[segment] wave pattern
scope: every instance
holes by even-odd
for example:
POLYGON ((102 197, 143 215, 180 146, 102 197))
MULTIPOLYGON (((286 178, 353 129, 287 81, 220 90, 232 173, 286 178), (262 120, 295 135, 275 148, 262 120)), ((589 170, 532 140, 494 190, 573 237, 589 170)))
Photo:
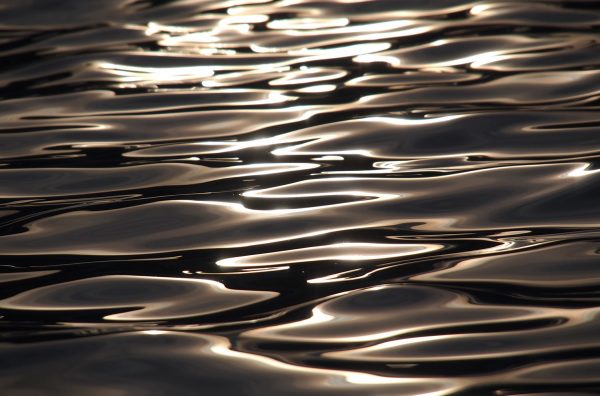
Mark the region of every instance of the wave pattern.
POLYGON ((34 0, 0 4, 0 359, 0 387, 5 395, 284 395, 377 395, 580 396, 600 394, 600 205, 600 11, 597 1, 418 0, 34 0))

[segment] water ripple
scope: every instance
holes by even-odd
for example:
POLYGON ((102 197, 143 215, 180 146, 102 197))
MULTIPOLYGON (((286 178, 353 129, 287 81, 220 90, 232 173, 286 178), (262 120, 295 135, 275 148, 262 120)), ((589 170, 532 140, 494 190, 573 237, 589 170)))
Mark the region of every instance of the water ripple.
POLYGON ((599 234, 600 72, 600 11, 596 0, 483 0, 164 0, 9 1, 0 6, 0 354, 0 387, 5 395, 188 395, 207 394, 366 395, 588 396, 599 394, 599 234))

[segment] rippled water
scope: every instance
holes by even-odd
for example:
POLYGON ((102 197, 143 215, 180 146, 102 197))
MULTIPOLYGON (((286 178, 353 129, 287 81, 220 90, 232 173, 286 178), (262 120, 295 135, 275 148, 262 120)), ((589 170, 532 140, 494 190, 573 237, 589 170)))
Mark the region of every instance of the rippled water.
POLYGON ((579 396, 600 394, 600 99, 600 3, 596 0, 563 1, 371 0, 19 0, 0 3, 0 393, 7 396, 72 395, 368 395, 579 396))

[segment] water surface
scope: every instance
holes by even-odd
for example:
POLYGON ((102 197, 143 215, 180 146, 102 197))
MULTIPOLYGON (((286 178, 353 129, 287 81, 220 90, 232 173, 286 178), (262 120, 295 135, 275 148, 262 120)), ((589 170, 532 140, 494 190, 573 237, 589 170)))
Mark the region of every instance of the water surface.
POLYGON ((70 395, 362 395, 585 396, 600 394, 600 172, 600 8, 597 1, 339 0, 24 0, 0 3, 0 362, 0 394, 9 396, 70 395))

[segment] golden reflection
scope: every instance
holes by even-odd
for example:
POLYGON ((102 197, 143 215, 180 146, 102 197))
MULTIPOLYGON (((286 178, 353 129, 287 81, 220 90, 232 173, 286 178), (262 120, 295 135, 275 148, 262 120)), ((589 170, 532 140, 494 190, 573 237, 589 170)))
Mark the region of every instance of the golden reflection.
POLYGON ((330 84, 325 84, 323 85, 316 85, 305 87, 298 89, 295 90, 295 92, 302 93, 320 93, 331 92, 335 90, 336 89, 336 85, 330 84))
POLYGON ((269 16, 262 14, 256 14, 254 15, 239 15, 226 17, 219 20, 218 25, 244 25, 245 32, 249 26, 253 24, 258 24, 266 22, 269 20, 269 16))
POLYGON ((499 6, 502 7, 502 4, 497 4, 491 3, 493 4, 488 4, 482 3, 484 4, 477 4, 473 5, 469 11, 470 15, 477 15, 485 13, 485 12, 495 8, 499 6))
POLYGON ((591 324, 598 315, 598 309, 569 309, 547 308, 533 315, 529 320, 542 319, 558 321, 565 321, 556 326, 520 330, 518 335, 513 332, 491 332, 455 333, 431 336, 420 336, 387 341, 368 346, 339 351, 327 352, 323 355, 329 358, 339 360, 386 363, 403 362, 437 362, 445 360, 464 359, 493 359, 515 357, 519 355, 545 353, 549 351, 548 344, 557 342, 552 340, 557 332, 568 336, 580 333, 579 348, 594 347, 595 343, 589 332, 597 327, 591 324), (463 350, 459 352, 445 352, 446 348, 451 348, 457 343, 463 345, 463 350), (474 348, 469 348, 466 344, 471 344, 474 348))
MULTIPOLYGON (((278 191, 279 187, 269 188, 244 192, 242 195, 246 197, 271 198, 286 198, 309 197, 345 196, 354 197, 362 197, 380 200, 387 200, 405 197, 410 195, 404 192, 398 192, 394 193, 386 191, 382 189, 378 191, 372 190, 341 189, 336 191, 318 191, 302 193, 303 192, 285 193, 280 192, 272 193, 273 190, 278 191)), ((337 177, 335 178, 321 179, 327 183, 352 182, 358 179, 350 177, 337 177)), ((306 185, 310 186, 314 181, 302 181, 286 186, 288 187, 292 186, 297 188, 306 185)), ((326 205, 329 207, 349 205, 346 203, 326 205)), ((301 211, 304 209, 296 209, 295 210, 301 211)), ((352 201, 350 204, 354 204, 352 201)))
POLYGON ((271 21, 267 24, 268 29, 281 30, 304 30, 327 29, 347 26, 350 22, 348 18, 294 18, 292 19, 279 19, 271 21))
POLYGON ((344 157, 336 155, 326 155, 324 156, 311 158, 311 160, 316 161, 343 161, 344 159, 344 157))
POLYGON ((324 60, 336 58, 342 58, 382 51, 388 49, 391 45, 385 42, 378 42, 374 43, 355 44, 330 48, 307 48, 288 51, 290 55, 302 56, 298 59, 304 62, 295 61, 294 63, 303 63, 313 61, 324 60))
POLYGON ((202 85, 208 88, 217 88, 242 85, 261 81, 280 77, 282 73, 290 71, 290 67, 286 66, 281 67, 272 67, 259 68, 256 70, 252 70, 240 72, 224 73, 217 75, 212 78, 203 80, 202 85))
POLYGON ((0 301, 0 308, 25 311, 51 311, 55 312, 109 310, 125 311, 104 316, 104 320, 125 322, 163 320, 192 317, 216 313, 241 307, 267 300, 275 297, 279 294, 275 292, 229 289, 223 284, 214 280, 202 279, 124 275, 108 275, 88 278, 35 288, 0 301))
MULTIPOLYGON (((331 299, 314 307, 310 317, 302 320, 246 331, 244 337, 282 342, 339 343, 367 342, 380 341, 390 338, 421 331, 446 329, 455 326, 472 326, 476 325, 510 323, 520 320, 552 320, 563 317, 572 318, 573 326, 582 321, 589 310, 579 311, 575 316, 568 310, 534 307, 507 307, 489 304, 482 306, 472 304, 466 297, 448 292, 441 292, 427 286, 401 285, 381 285, 377 287, 338 294, 331 299), (369 301, 377 302, 380 295, 390 300, 387 304, 369 309, 369 301), (401 300, 402 292, 416 293, 416 299, 401 300), (394 293, 398 296, 394 301, 394 293)), ((373 346, 406 345, 439 338, 419 338, 409 341, 405 339, 394 340, 373 346)))
POLYGON ((327 81, 341 78, 347 75, 348 71, 330 68, 312 68, 302 67, 297 71, 285 73, 283 77, 278 78, 269 82, 269 85, 274 86, 284 86, 306 84, 327 81))
POLYGON ((153 67, 138 67, 125 65, 121 65, 107 62, 102 62, 97 64, 100 69, 106 70, 119 77, 119 81, 123 83, 139 83, 141 82, 153 84, 169 82, 196 81, 200 81, 201 79, 213 76, 214 72, 211 68, 202 66, 180 67, 165 67, 161 68, 153 67))
POLYGON ((387 63, 395 67, 400 67, 401 63, 401 60, 395 57, 375 54, 363 54, 353 58, 353 61, 359 63, 373 63, 378 62, 387 63))
POLYGON ((337 243, 337 244, 266 253, 262 254, 247 256, 242 256, 219 260, 217 264, 223 267, 248 267, 310 262, 326 260, 354 261, 371 260, 402 257, 426 253, 443 248, 443 245, 435 244, 386 244, 364 243, 337 243))
POLYGON ((148 335, 161 335, 168 334, 168 332, 163 330, 145 330, 141 333, 148 335))
POLYGON ((171 34, 186 34, 191 32, 195 29, 186 27, 178 26, 166 25, 151 21, 147 23, 147 26, 144 33, 148 36, 152 36, 158 33, 164 32, 171 34))
MULTIPOLYGON (((415 126, 422 126, 450 122, 467 116, 454 114, 450 115, 429 118, 417 119, 408 119, 396 117, 367 117, 355 120, 349 125, 340 124, 338 129, 329 128, 337 124, 331 124, 322 132, 317 128, 309 128, 292 132, 272 138, 271 143, 279 142, 285 142, 288 146, 276 149, 271 152, 275 155, 280 155, 284 156, 291 155, 357 155, 367 157, 377 157, 376 154, 367 149, 355 148, 357 149, 342 149, 339 147, 329 150, 309 149, 314 146, 318 147, 320 143, 331 142, 358 134, 364 133, 364 129, 377 124, 406 127, 415 126), (303 141, 303 143, 292 145, 290 144, 297 141, 303 141)), ((361 102, 368 103, 370 96, 360 98, 361 102)))
MULTIPOLYGON (((430 384, 433 379, 427 378, 391 377, 385 377, 377 375, 359 372, 339 370, 324 369, 312 367, 306 367, 294 365, 268 357, 234 350, 229 342, 224 338, 211 336, 212 341, 209 347, 210 351, 218 355, 241 360, 251 361, 253 365, 265 366, 290 372, 303 373, 322 376, 323 375, 336 377, 341 376, 347 384, 364 385, 390 385, 394 384, 415 385, 423 385, 430 384)), ((411 396, 439 396, 448 395, 458 389, 459 381, 443 380, 444 385, 443 389, 429 392, 421 392, 417 393, 411 392, 411 396)), ((433 381, 433 387, 440 387, 439 381, 433 381)))
POLYGON ((590 169, 592 165, 592 164, 588 163, 584 163, 570 171, 565 175, 568 177, 573 177, 577 178, 579 177, 583 177, 594 174, 600 172, 600 169, 590 169))

